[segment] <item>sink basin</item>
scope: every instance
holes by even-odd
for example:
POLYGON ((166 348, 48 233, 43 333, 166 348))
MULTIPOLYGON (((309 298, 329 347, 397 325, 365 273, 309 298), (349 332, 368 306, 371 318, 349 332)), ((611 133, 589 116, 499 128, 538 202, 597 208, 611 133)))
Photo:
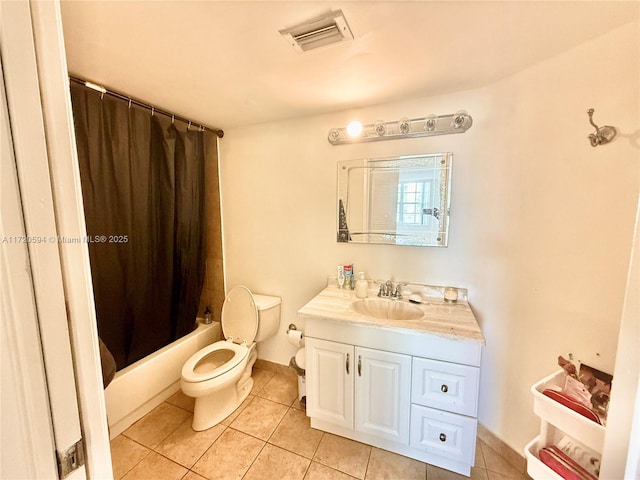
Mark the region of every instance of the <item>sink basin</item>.
POLYGON ((363 299, 351 302, 351 308, 356 312, 365 315, 371 316, 376 318, 394 320, 413 320, 422 318, 425 312, 420 308, 411 304, 398 301, 383 299, 363 299))

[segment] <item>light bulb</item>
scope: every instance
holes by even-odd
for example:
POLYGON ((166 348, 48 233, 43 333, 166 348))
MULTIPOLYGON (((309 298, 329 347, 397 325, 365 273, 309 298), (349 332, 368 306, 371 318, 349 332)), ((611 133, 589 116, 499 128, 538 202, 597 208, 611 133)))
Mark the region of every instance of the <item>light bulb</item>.
POLYGON ((426 117, 425 126, 425 130, 430 131, 430 132, 435 130, 438 122, 438 118, 435 114, 431 114, 426 117))
POLYGON ((358 137, 362 132, 362 125, 359 121, 355 120, 351 122, 350 122, 347 127, 347 133, 352 137, 358 137))
POLYGON ((401 133, 406 135, 407 134, 411 131, 411 123, 409 119, 405 117, 402 117, 398 122, 398 128, 400 132, 401 133))
POLYGON ((339 140, 340 136, 340 133, 338 129, 336 128, 334 128, 329 131, 329 139, 335 141, 339 140))
POLYGON ((467 125, 468 119, 468 115, 466 111, 462 110, 460 110, 454 114, 452 120, 451 125, 454 129, 458 129, 463 127, 467 125))

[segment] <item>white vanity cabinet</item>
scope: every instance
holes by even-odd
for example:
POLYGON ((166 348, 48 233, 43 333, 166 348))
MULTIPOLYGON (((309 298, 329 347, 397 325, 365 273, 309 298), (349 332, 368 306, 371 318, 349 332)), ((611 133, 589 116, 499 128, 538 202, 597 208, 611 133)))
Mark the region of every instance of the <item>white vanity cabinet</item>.
POLYGON ((307 379, 307 411, 309 416, 345 428, 373 435, 405 445, 409 445, 409 430, 411 379, 411 356, 311 338, 306 341, 307 363, 307 371, 313 372, 307 379))
POLYGON ((467 303, 447 305, 442 302, 420 307, 426 311, 424 319, 410 321, 377 319, 353 311, 350 306, 356 299, 348 293, 328 287, 298 311, 299 320, 304 321, 305 343, 307 414, 310 418, 312 427, 384 449, 469 476, 475 458, 480 361, 484 338, 467 303))
POLYGON ((312 427, 382 448, 469 476, 474 461, 477 424, 477 408, 479 377, 480 344, 448 339, 432 335, 368 326, 358 326, 333 321, 306 318, 306 380, 307 414, 311 419, 312 427), (424 358, 429 354, 436 358, 424 358))

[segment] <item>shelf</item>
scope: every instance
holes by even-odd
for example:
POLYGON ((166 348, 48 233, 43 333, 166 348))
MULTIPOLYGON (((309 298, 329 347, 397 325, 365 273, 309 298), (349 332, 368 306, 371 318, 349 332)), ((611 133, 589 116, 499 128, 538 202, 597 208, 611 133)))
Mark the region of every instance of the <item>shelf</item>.
POLYGON ((543 379, 530 388, 534 398, 534 413, 542 419, 572 437, 576 439, 588 447, 598 452, 602 451, 604 441, 605 427, 594 422, 568 408, 546 396, 542 392, 548 388, 559 390, 563 388, 565 380, 565 374, 563 370, 559 370, 553 374, 543 379))
POLYGON ((525 446, 525 455, 527 459, 527 474, 533 479, 558 480, 564 480, 564 479, 541 461, 538 457, 538 451, 545 446, 540 445, 540 437, 536 437, 525 446))

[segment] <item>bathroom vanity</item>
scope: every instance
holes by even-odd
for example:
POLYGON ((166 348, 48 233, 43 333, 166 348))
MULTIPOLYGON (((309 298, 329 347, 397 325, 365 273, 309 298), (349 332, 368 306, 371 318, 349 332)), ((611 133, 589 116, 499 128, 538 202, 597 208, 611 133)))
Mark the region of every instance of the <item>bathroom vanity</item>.
POLYGON ((460 288, 457 303, 445 303, 443 296, 444 289, 438 287, 418 288, 429 295, 422 304, 409 303, 406 299, 376 298, 376 291, 369 290, 369 298, 363 301, 356 298, 353 292, 330 285, 299 310, 298 317, 305 322, 307 411, 312 427, 368 444, 469 476, 474 463, 477 422, 478 392, 481 354, 485 339, 467 302, 466 291, 460 288))

